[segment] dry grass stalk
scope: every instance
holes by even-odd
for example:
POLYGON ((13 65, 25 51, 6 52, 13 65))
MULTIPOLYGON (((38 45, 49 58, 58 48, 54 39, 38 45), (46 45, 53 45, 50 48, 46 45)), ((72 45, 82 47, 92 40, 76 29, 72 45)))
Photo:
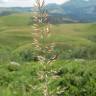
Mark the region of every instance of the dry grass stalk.
POLYGON ((55 44, 53 43, 48 44, 47 41, 47 40, 49 37, 51 33, 50 32, 50 23, 48 21, 48 16, 47 12, 45 8, 45 1, 43 0, 36 0, 35 6, 37 10, 37 11, 34 15, 34 25, 33 23, 34 33, 33 41, 32 45, 33 44, 36 51, 38 60, 39 60, 39 64, 42 64, 43 65, 43 69, 40 75, 40 72, 37 73, 39 77, 39 80, 44 80, 43 87, 40 87, 44 90, 43 91, 42 93, 45 95, 43 96, 52 96, 49 91, 48 88, 48 82, 49 84, 48 79, 48 67, 50 67, 50 65, 57 57, 57 55, 51 55, 49 59, 48 56, 48 55, 54 52, 54 48, 55 44))

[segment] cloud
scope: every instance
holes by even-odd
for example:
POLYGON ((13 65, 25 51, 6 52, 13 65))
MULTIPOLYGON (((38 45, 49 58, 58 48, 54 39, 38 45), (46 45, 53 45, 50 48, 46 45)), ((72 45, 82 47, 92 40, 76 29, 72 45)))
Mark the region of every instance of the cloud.
POLYGON ((47 1, 49 3, 56 3, 60 4, 65 2, 70 0, 44 0, 47 1))
POLYGON ((33 3, 33 0, 2 0, 3 3, 0 2, 0 7, 26 7, 30 6, 31 7, 33 3))
POLYGON ((4 2, 2 1, 4 0, 0 0, 0 3, 4 2))
MULTIPOLYGON (((16 6, 21 7, 31 7, 35 1, 36 0, 0 0, 0 7, 18 7, 16 6)), ((60 4, 69 0, 45 0, 46 3, 56 3, 60 4)))

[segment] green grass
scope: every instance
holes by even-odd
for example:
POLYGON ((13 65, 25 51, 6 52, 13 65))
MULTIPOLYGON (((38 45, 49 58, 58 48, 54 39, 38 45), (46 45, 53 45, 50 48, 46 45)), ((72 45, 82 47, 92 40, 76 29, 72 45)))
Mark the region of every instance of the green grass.
MULTIPOLYGON (((49 90, 53 90, 55 92, 57 87, 61 87, 59 89, 64 91, 60 94, 56 95, 57 96, 96 96, 96 44, 96 24, 88 23, 78 23, 74 24, 67 24, 51 25, 52 38, 50 36, 48 42, 55 42, 56 44, 55 51, 59 54, 59 58, 58 59, 52 66, 49 70, 50 71, 51 69, 55 71, 57 71, 57 76, 58 74, 59 78, 55 80, 50 80, 51 79, 50 75, 49 77, 50 83, 49 90)), ((31 22, 31 16, 29 13, 28 15, 24 14, 16 14, 12 15, 0 17, 0 96, 43 96, 41 90, 33 89, 34 85, 39 86, 39 85, 45 83, 38 80, 37 75, 37 73, 43 68, 38 63, 33 61, 34 57, 34 51, 32 45, 32 31, 33 33, 32 25, 28 24, 31 22), (11 65, 12 61, 20 63, 20 65, 16 65, 12 64, 11 65)))
MULTIPOLYGON (((64 59, 67 58, 82 58, 87 59, 91 58, 92 59, 96 59, 96 31, 95 33, 96 28, 96 24, 86 23, 78 23, 74 24, 67 24, 51 25, 52 37, 49 38, 48 42, 55 42, 56 44, 56 48, 57 52, 61 53, 60 51, 62 51, 62 53, 60 56, 61 57, 64 59), (68 53, 69 50, 71 50, 71 53, 68 53), (82 51, 82 53, 80 56, 80 51, 82 51), (75 49, 78 51, 74 52, 74 50, 75 49), (64 54, 66 54, 66 57, 64 57, 64 54), (85 57, 84 55, 85 53, 85 57), (89 53, 89 57, 88 55, 89 53)), ((31 21, 31 14, 12 14, 14 15, 0 17, 0 50, 5 50, 5 53, 7 50, 10 54, 10 57, 14 51, 15 50, 21 48, 23 46, 27 46, 27 45, 32 43, 32 29, 33 31, 32 25, 29 25, 29 24, 31 21)), ((0 52, 1 54, 2 52, 0 51, 0 52)))
MULTIPOLYGON (((65 92, 60 95, 55 95, 58 96, 95 96, 96 94, 96 69, 96 61, 88 61, 76 60, 78 61, 71 60, 67 60, 65 61, 58 61, 52 65, 52 66, 49 70, 53 69, 51 70, 57 71, 57 75, 60 77, 57 79, 51 79, 50 74, 49 77, 50 81, 49 86, 50 84, 49 90, 53 91, 55 92, 57 87, 58 87, 62 88, 59 90, 63 90, 65 92)), ((20 66, 13 65, 9 63, 1 65, 0 66, 0 95, 3 96, 39 96, 43 96, 41 91, 37 89, 32 89, 32 87, 37 86, 44 83, 45 82, 39 81, 37 77, 37 73, 42 69, 42 66, 39 66, 38 63, 34 62, 20 64, 20 66)))

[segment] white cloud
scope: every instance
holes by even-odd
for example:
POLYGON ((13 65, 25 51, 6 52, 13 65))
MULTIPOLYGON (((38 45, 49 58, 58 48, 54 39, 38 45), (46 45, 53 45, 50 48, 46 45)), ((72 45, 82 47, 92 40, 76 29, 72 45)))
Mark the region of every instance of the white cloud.
POLYGON ((0 3, 0 7, 18 7, 16 6, 20 7, 23 7, 32 6, 33 0, 2 0, 3 3, 0 3))
MULTIPOLYGON (((22 7, 26 7, 30 6, 31 7, 35 1, 36 0, 0 0, 0 7, 18 7, 16 6, 22 7)), ((60 4, 64 2, 68 1, 70 0, 45 0, 46 3, 56 3, 60 4)))
POLYGON ((56 3, 60 4, 65 2, 70 0, 45 0, 49 3, 56 3))
POLYGON ((0 0, 0 3, 4 2, 2 1, 4 0, 0 0))

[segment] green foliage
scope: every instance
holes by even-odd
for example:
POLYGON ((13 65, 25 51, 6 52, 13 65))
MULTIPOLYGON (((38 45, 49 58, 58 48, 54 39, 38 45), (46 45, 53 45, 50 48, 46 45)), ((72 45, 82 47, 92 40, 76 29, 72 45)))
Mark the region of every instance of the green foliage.
MULTIPOLYGON (((96 61, 79 60, 80 59, 76 60, 71 60, 59 61, 55 62, 52 66, 52 70, 54 70, 56 71, 52 73, 55 75, 53 76, 58 76, 56 80, 56 77, 52 77, 54 78, 52 80, 50 75, 49 74, 50 85, 48 90, 56 94, 54 95, 57 96, 79 96, 95 96, 96 94, 96 74, 96 61), (58 87, 58 92, 57 90, 58 87), (58 93, 55 93, 56 92, 58 93)), ((10 66, 10 63, 4 64, 0 64, 0 94, 2 94, 2 96, 35 96, 40 95, 38 96, 43 96, 40 90, 39 91, 39 87, 38 88, 35 86, 39 86, 41 83, 43 84, 44 82, 38 79, 37 74, 43 67, 37 63, 31 62, 26 63, 20 64, 20 66, 12 64, 10 66), (19 69, 18 70, 12 71, 9 70, 9 66, 14 67, 12 66, 19 67, 19 69)), ((51 69, 50 67, 49 72, 51 69)))
MULTIPOLYGON (((55 52, 59 54, 59 61, 55 62, 48 70, 50 71, 54 70, 52 75, 54 75, 53 79, 51 79, 52 77, 50 73, 48 74, 49 86, 49 91, 53 92, 56 96, 96 96, 96 61, 93 59, 96 59, 96 44, 95 40, 96 32, 96 24, 61 24, 59 25, 51 25, 52 31, 52 35, 53 36, 48 39, 47 43, 54 42, 56 43, 55 52)), ((44 83, 43 80, 38 79, 38 77, 37 73, 41 70, 43 70, 43 66, 42 66, 37 62, 35 52, 33 47, 31 43, 32 43, 32 28, 28 23, 30 20, 30 16, 25 14, 21 15, 16 15, 15 13, 15 15, 0 17, 0 96, 42 96, 42 90, 39 90, 40 85, 44 83), (36 62, 33 62, 35 58, 36 62), (38 88, 36 87, 39 86, 38 88)))
POLYGON ((36 52, 34 51, 35 49, 34 50, 31 44, 27 44, 23 46, 18 48, 12 52, 12 60, 15 61, 20 61, 18 62, 23 61, 35 61, 36 57, 36 52))
MULTIPOLYGON (((53 42, 57 43, 56 44, 55 52, 59 52, 57 53, 60 54, 59 59, 70 59, 75 58, 92 59, 96 59, 96 45, 95 38, 96 34, 95 30, 96 24, 60 24, 58 25, 51 25, 52 31, 52 36, 48 39, 47 43, 53 42)), ((31 42, 33 40, 32 37, 32 28, 28 23, 31 19, 30 20, 31 15, 29 13, 28 15, 24 14, 13 14, 15 15, 0 17, 0 55, 1 53, 0 61, 8 60, 9 59, 14 60, 13 57, 18 61, 20 60, 25 61, 29 61, 34 60, 30 58, 34 58, 34 52, 30 49, 32 49, 31 42), (13 55, 14 52, 14 57, 13 55), (25 49, 24 47, 25 45, 25 49), (28 47, 28 51, 27 49, 28 47), (17 53, 16 51, 17 49, 17 53), (21 53, 20 51, 21 49, 21 53), (32 55, 31 53, 32 51, 32 55), (15 57, 16 55, 16 59, 15 57)))

